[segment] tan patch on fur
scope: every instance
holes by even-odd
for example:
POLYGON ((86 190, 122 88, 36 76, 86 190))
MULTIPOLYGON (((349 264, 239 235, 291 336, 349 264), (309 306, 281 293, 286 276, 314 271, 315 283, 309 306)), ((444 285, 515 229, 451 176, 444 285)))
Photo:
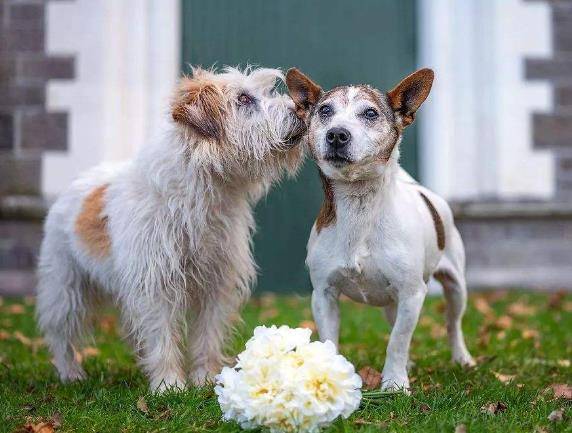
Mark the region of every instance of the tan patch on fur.
POLYGON ((104 198, 108 185, 103 185, 96 188, 85 198, 80 212, 75 223, 75 230, 76 234, 91 255, 97 258, 103 258, 109 255, 111 245, 111 241, 107 229, 107 216, 102 215, 105 203, 104 198))
POLYGON ((191 127, 198 133, 207 139, 222 140, 224 133, 224 122, 226 109, 224 96, 219 86, 211 80, 202 77, 199 71, 194 78, 183 78, 181 81, 172 104, 172 116, 175 121, 191 127))
POLYGON ((323 227, 327 227, 336 222, 336 208, 334 198, 334 194, 333 187, 330 180, 320 171, 319 172, 322 183, 322 185, 324 192, 324 200, 320 209, 318 216, 316 220, 316 228, 318 235, 323 227))
POLYGON ((441 218, 438 212, 432 203, 426 195, 419 191, 419 193, 423 199, 429 210, 431 214, 434 224, 437 238, 437 242, 439 250, 443 250, 445 247, 445 232, 443 223, 441 218))

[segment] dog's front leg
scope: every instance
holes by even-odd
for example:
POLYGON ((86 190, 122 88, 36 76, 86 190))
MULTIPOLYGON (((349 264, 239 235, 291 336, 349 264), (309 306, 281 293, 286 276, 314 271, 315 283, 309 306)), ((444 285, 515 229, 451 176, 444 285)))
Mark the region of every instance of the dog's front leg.
POLYGON ((340 321, 339 304, 339 290, 329 286, 318 287, 314 288, 311 302, 312 306, 313 318, 316 323, 320 339, 322 341, 330 340, 334 343, 337 350, 338 346, 340 321))
POLYGON ((424 300, 427 289, 425 285, 411 294, 403 296, 398 300, 396 318, 390 335, 382 377, 382 390, 402 390, 409 394, 409 380, 407 374, 407 366, 409 355, 409 349, 412 336, 415 329, 424 300))
POLYGON ((191 380, 194 385, 202 386, 214 380, 215 376, 220 372, 226 359, 223 348, 225 340, 231 332, 233 318, 239 317, 240 305, 240 298, 232 296, 227 296, 220 299, 216 296, 203 300, 199 308, 194 311, 195 315, 190 331, 190 354, 192 367, 191 380))

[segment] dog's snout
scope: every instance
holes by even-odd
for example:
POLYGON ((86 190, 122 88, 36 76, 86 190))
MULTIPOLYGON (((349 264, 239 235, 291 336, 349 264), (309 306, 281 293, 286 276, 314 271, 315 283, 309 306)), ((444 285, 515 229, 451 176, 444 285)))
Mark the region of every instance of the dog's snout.
POLYGON ((326 134, 326 142, 331 146, 337 148, 341 148, 346 146, 350 142, 351 138, 351 134, 347 129, 340 127, 335 127, 328 130, 326 134))

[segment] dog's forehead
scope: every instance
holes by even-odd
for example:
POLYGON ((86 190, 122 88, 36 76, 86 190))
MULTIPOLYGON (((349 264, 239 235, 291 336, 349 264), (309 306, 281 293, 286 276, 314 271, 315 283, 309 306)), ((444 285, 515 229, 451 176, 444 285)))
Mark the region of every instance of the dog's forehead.
POLYGON ((346 86, 338 86, 324 93, 319 101, 320 103, 331 102, 344 106, 353 105, 358 105, 365 102, 373 104, 381 110, 385 112, 389 107, 385 94, 374 88, 368 85, 348 85, 346 86))

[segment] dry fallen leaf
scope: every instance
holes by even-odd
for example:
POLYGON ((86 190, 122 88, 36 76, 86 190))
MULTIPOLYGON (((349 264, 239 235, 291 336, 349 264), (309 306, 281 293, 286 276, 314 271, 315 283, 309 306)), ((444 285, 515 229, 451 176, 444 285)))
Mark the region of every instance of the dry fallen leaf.
POLYGON ((500 373, 492 371, 493 374, 497 379, 498 380, 503 383, 508 383, 512 381, 517 376, 515 375, 502 374, 500 373))
POLYGON ((5 340, 9 338, 10 338, 11 334, 9 332, 0 329, 0 341, 5 340))
POLYGON ((317 332, 315 331, 317 330, 315 322, 310 320, 302 320, 304 321, 300 322, 298 326, 301 328, 305 328, 309 329, 313 332, 317 332))
POLYGON ((512 326, 513 321, 511 317, 506 315, 502 315, 494 322, 494 326, 499 329, 504 330, 511 328, 512 326))
POLYGON ((522 330, 521 333, 523 339, 536 339, 540 337, 540 335, 538 331, 533 329, 527 328, 526 328, 522 330))
POLYGON ((554 310, 561 310, 563 305, 562 305, 564 300, 566 296, 566 292, 562 291, 560 291, 551 295, 548 301, 548 308, 554 310))
POLYGON ((569 359, 561 359, 557 360, 557 365, 561 367, 570 367, 571 365, 571 363, 569 359))
POLYGON ((116 323, 117 321, 115 316, 111 315, 104 315, 101 319, 99 323, 100 327, 101 327, 102 331, 108 334, 112 334, 115 333, 116 327, 116 323))
POLYGON ((572 386, 567 384, 552 384, 551 387, 554 393, 554 398, 559 398, 572 399, 572 386))
POLYGON ((483 316, 488 317, 494 317, 494 311, 491 307, 487 300, 482 296, 478 296, 474 298, 473 302, 475 307, 483 316))
POLYGON ((562 407, 561 409, 555 410, 550 413, 548 417, 548 420, 552 422, 558 422, 563 420, 564 410, 562 407))
POLYGON ((19 304, 12 304, 6 308, 7 312, 13 314, 23 314, 25 311, 25 309, 23 305, 19 304))
POLYGON ((145 400, 143 396, 140 396, 138 400, 137 399, 136 407, 142 412, 147 415, 149 414, 149 409, 145 400))
POLYGON ((55 430, 51 423, 47 422, 41 422, 36 424, 30 423, 26 424, 24 427, 24 431, 32 433, 53 433, 55 430))
POLYGON ((506 411, 508 407, 505 403, 499 401, 497 402, 489 403, 481 407, 481 413, 483 413, 493 415, 506 411))
POLYGON ((376 389, 380 387, 382 378, 381 373, 377 370, 369 366, 361 368, 358 373, 362 380, 363 384, 362 388, 366 390, 371 390, 376 389))
POLYGON ((96 356, 100 354, 100 350, 94 347, 88 346, 84 348, 83 348, 81 352, 83 356, 83 358, 87 358, 96 356))
POLYGON ((24 297, 24 304, 29 306, 33 306, 35 303, 35 297, 33 296, 28 296, 24 297))
POLYGON ((13 335, 13 337, 25 346, 30 347, 32 344, 32 340, 28 337, 24 335, 19 331, 15 331, 13 335))
POLYGON ((445 327, 441 325, 437 324, 435 324, 431 327, 430 332, 430 334, 432 338, 437 339, 437 338, 441 338, 447 335, 447 332, 445 327))
POLYGON ((260 298, 260 302, 262 307, 269 307, 274 306, 276 299, 276 295, 272 293, 264 293, 260 298))
POLYGON ((508 306, 507 311, 509 314, 517 316, 531 316, 535 314, 536 312, 536 308, 532 306, 525 304, 521 302, 516 302, 508 306))
POLYGON ((419 407, 420 411, 424 413, 430 412, 431 411, 431 407, 427 404, 425 403, 421 403, 419 407))
POLYGON ((467 430, 466 425, 462 424, 460 424, 455 427, 455 433, 467 433, 467 430))
POLYGON ((279 312, 277 308, 265 308, 259 315, 259 320, 263 321, 266 320, 275 318, 278 316, 279 312))

